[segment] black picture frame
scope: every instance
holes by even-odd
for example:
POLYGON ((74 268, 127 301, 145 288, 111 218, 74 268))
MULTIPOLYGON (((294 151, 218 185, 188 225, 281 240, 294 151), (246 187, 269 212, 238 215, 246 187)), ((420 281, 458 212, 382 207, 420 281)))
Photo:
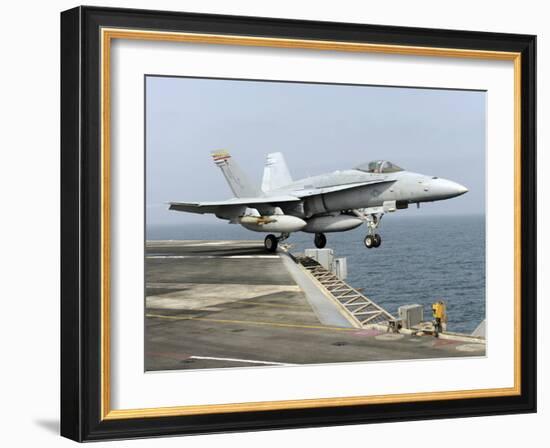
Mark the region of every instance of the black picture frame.
POLYGON ((536 36, 526 35, 324 22, 92 7, 77 7, 61 14, 61 435, 77 441, 291 428, 535 412, 536 408, 536 78, 536 36), (521 300, 520 305, 521 320, 520 394, 511 396, 381 404, 353 405, 156 417, 102 419, 101 332, 101 296, 102 292, 101 257, 101 130, 100 109, 101 89, 100 30, 104 27, 276 38, 366 43, 519 53, 521 57, 521 154, 521 230, 520 247, 521 300))

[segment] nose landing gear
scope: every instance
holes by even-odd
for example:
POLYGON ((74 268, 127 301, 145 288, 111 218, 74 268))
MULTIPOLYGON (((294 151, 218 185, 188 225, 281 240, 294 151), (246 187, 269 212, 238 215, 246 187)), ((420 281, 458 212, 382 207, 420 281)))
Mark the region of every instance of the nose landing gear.
POLYGON ((365 238, 364 241, 365 246, 369 249, 372 248, 376 248, 381 245, 382 239, 380 235, 376 231, 380 225, 383 213, 378 213, 374 214, 366 215, 366 219, 368 228, 368 233, 365 238))
POLYGON ((368 249, 372 248, 376 248, 380 246, 381 242, 381 236, 378 234, 369 234, 365 237, 364 242, 365 245, 368 249))

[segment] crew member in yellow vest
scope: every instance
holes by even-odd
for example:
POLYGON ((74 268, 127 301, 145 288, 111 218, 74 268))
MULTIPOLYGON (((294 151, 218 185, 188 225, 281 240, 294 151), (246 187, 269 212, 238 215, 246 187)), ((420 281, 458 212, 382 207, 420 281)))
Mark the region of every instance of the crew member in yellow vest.
POLYGON ((440 332, 444 331, 446 328, 447 319, 446 306, 444 301, 441 300, 432 304, 432 311, 434 319, 434 333, 437 338, 440 332))

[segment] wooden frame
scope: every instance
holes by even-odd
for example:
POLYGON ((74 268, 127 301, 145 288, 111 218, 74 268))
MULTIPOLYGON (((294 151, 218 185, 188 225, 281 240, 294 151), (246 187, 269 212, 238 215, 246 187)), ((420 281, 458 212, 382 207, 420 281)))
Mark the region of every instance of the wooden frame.
POLYGON ((535 36, 330 23, 148 11, 80 7, 62 13, 61 35, 62 121, 61 161, 62 175, 62 326, 61 333, 62 355, 61 434, 78 441, 178 434, 312 426, 525 412, 534 412, 536 395, 536 229, 535 156, 535 36), (515 92, 515 382, 514 388, 450 392, 216 405, 122 410, 110 410, 109 330, 110 170, 110 42, 116 38, 176 41, 358 52, 373 52, 507 60, 514 60, 515 92))

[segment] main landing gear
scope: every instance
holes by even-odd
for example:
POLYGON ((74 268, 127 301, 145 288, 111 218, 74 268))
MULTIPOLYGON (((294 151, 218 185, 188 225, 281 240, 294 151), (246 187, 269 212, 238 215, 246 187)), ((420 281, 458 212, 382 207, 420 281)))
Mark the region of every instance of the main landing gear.
POLYGON ((264 246, 267 251, 272 252, 276 252, 278 244, 278 240, 276 236, 272 234, 269 234, 265 237, 264 242, 264 246))
POLYGON ((275 252, 277 251, 278 243, 285 240, 289 237, 290 233, 282 233, 280 237, 276 237, 276 236, 272 234, 268 234, 265 238, 264 241, 264 245, 265 249, 269 252, 275 252))
POLYGON ((322 233, 316 233, 314 239, 314 243, 316 247, 320 249, 325 247, 327 242, 326 236, 322 233))

